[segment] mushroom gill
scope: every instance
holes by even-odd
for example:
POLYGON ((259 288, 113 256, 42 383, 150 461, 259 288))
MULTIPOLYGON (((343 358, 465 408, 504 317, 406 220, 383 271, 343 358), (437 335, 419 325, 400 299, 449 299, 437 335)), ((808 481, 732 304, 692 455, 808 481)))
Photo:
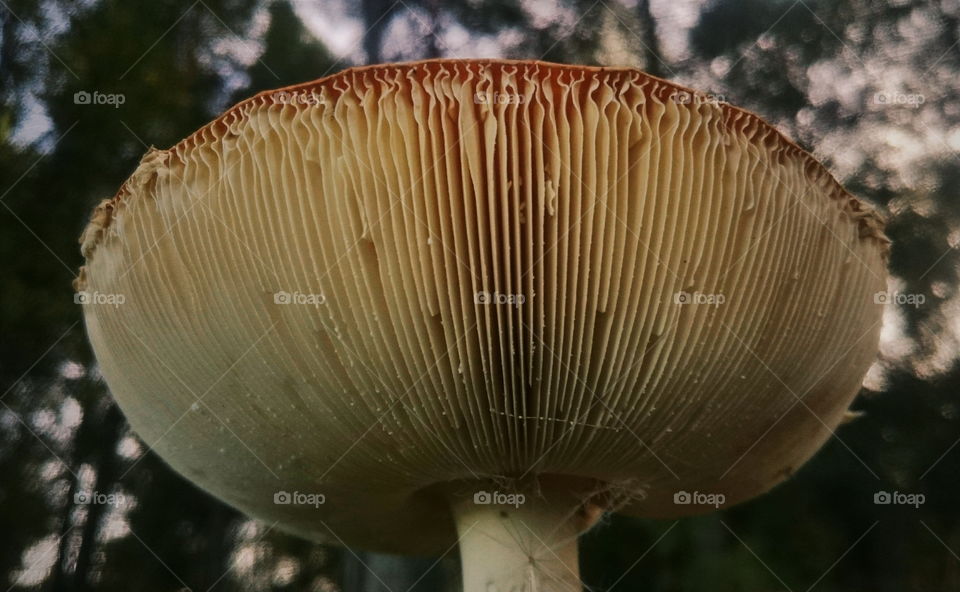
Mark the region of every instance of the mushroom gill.
POLYGON ((235 507, 313 539, 410 554, 444 551, 485 507, 522 514, 530 525, 578 517, 573 537, 607 509, 656 518, 714 509, 675 501, 678 491, 719 493, 727 506, 766 491, 810 457, 838 425, 875 354, 882 314, 872 295, 885 288, 885 240, 874 212, 841 188, 819 163, 755 115, 638 71, 497 60, 443 60, 360 68, 250 98, 168 150, 151 150, 115 197, 101 203, 82 239, 86 261, 77 289, 93 294, 124 294, 121 306, 85 305, 87 329, 107 384, 139 436, 178 471, 235 507))

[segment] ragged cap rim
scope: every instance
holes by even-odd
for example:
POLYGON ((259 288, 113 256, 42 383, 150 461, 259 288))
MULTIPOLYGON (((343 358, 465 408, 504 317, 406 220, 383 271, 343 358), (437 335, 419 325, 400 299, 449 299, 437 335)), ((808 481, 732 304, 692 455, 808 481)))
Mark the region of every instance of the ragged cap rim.
MULTIPOLYGON (((542 70, 557 73, 604 74, 630 74, 634 81, 654 82, 651 95, 664 101, 676 92, 688 93, 693 97, 702 97, 703 93, 682 85, 653 76, 635 68, 571 65, 532 60, 486 59, 449 59, 445 58, 352 67, 318 79, 277 89, 263 91, 234 105, 219 116, 167 150, 149 149, 137 169, 120 187, 114 196, 98 204, 80 238, 82 253, 87 260, 91 259, 110 225, 117 207, 131 191, 130 186, 139 176, 151 174, 164 165, 163 160, 154 157, 159 153, 172 154, 178 157, 204 143, 208 134, 216 138, 227 132, 231 121, 242 119, 248 106, 285 104, 277 99, 285 93, 296 93, 324 88, 336 96, 341 92, 335 85, 336 81, 364 74, 390 70, 425 71, 451 65, 464 67, 452 69, 455 74, 463 74, 473 67, 523 67, 538 72, 542 70)), ((801 158, 804 163, 803 171, 815 186, 823 188, 828 197, 839 202, 842 208, 858 224, 860 237, 874 240, 879 244, 884 260, 888 259, 890 242, 884 233, 885 219, 875 208, 847 191, 833 175, 810 153, 798 145, 760 116, 748 110, 720 101, 725 128, 730 130, 756 123, 765 131, 763 142, 774 142, 774 148, 787 155, 801 158)), ((74 283, 75 290, 83 290, 85 283, 85 271, 83 267, 74 283)))

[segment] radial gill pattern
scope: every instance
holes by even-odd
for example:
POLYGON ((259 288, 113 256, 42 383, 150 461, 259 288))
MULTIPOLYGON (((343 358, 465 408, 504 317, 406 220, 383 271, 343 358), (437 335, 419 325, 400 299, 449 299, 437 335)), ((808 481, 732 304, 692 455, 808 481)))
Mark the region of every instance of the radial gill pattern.
POLYGON ((409 551, 409 529, 416 528, 421 549, 433 550, 454 541, 452 522, 434 506, 434 492, 444 484, 517 481, 537 475, 581 478, 629 493, 628 512, 659 517, 697 510, 672 501, 677 490, 719 491, 729 504, 767 490, 812 454, 840 421, 873 358, 880 326, 886 242, 875 214, 843 190, 821 166, 758 117, 634 70, 572 67, 533 62, 433 61, 356 69, 247 100, 169 150, 151 150, 115 197, 100 204, 81 241, 87 264, 79 277, 89 332, 108 385, 143 440, 185 475, 243 510, 316 538, 338 535, 368 547, 409 551), (322 504, 273 503, 277 491, 322 493, 322 504))

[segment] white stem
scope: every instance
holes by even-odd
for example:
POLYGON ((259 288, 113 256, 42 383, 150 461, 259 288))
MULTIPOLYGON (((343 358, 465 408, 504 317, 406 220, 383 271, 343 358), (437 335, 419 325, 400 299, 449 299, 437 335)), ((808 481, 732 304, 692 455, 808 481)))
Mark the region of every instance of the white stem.
POLYGON ((463 592, 581 592, 576 537, 591 526, 601 514, 598 510, 585 510, 581 502, 569 494, 549 496, 526 494, 518 505, 518 497, 495 498, 492 491, 454 500, 452 507, 460 539, 459 544, 463 574, 463 592))

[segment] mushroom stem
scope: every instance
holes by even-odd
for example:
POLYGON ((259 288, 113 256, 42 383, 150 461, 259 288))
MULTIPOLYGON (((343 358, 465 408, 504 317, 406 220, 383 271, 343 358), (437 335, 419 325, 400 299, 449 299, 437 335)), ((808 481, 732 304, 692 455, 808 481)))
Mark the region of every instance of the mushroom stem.
POLYGON ((547 497, 542 491, 535 494, 506 493, 483 491, 471 496, 454 500, 452 507, 458 533, 463 576, 463 592, 580 592, 582 588, 579 572, 577 536, 592 526, 602 514, 602 510, 567 493, 547 497))

